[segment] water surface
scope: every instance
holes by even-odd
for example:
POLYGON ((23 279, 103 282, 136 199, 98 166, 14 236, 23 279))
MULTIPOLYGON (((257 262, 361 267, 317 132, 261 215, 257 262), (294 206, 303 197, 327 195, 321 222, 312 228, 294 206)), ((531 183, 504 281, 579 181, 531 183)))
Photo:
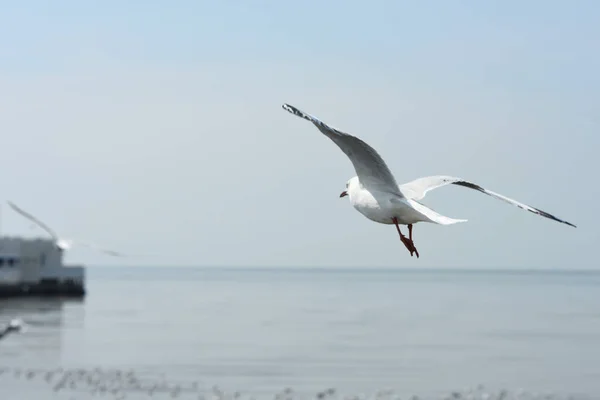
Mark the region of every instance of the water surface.
MULTIPOLYGON (((600 398, 600 272, 583 272, 384 270, 366 269, 143 268, 88 268, 88 295, 83 302, 46 299, 0 301, 0 324, 18 315, 29 324, 29 331, 0 340, 0 366, 7 370, 0 378, 3 400, 22 398, 24 391, 44 390, 58 396, 42 378, 24 378, 14 371, 68 369, 121 371, 148 380, 167 380, 171 383, 209 388, 216 384, 223 390, 267 398, 287 387, 307 396, 332 387, 340 394, 370 394, 387 387, 405 399, 412 395, 434 398, 481 384, 490 392, 502 389, 600 398)), ((87 392, 80 388, 77 396, 85 396, 87 392)))

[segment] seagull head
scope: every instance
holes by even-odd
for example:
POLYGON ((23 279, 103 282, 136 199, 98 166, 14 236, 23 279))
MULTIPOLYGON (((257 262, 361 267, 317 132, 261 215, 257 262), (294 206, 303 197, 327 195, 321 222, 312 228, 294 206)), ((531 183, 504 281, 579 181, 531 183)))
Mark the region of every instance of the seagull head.
POLYGON ((358 177, 356 176, 347 181, 346 184, 346 190, 345 190, 341 193, 339 197, 342 198, 349 195, 349 191, 351 193, 358 184, 358 177))

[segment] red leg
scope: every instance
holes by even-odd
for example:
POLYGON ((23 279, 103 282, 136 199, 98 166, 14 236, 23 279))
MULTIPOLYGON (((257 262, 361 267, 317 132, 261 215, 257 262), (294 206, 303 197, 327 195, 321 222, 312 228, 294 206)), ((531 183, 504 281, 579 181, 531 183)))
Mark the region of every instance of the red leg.
POLYGON ((414 251, 411 243, 401 232, 399 226, 398 221, 396 217, 395 216, 392 220, 394 223, 400 236, 400 238, 402 242, 409 251, 412 257, 414 251))
POLYGON ((413 249, 416 254, 417 258, 419 258, 419 254, 418 251, 415 246, 412 237, 412 230, 413 226, 412 224, 408 224, 409 236, 409 240, 411 243, 413 249))

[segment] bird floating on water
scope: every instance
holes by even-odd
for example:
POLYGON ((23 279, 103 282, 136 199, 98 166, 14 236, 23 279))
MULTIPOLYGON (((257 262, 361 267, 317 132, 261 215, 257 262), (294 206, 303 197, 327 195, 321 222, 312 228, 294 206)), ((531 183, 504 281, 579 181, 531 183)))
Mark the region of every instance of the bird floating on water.
POLYGON ((25 330, 23 321, 19 319, 13 319, 3 329, 0 329, 0 339, 4 338, 7 335, 12 332, 17 332, 25 330))
POLYGON ((418 201, 425 197, 428 191, 450 184, 473 189, 533 213, 576 228, 576 226, 539 209, 527 205, 486 189, 476 184, 460 178, 448 176, 431 176, 419 178, 413 181, 399 185, 390 170, 376 150, 360 139, 332 127, 315 117, 287 104, 282 104, 283 109, 314 124, 323 134, 331 139, 346 155, 354 166, 356 175, 347 181, 345 190, 340 194, 340 198, 348 196, 353 207, 370 220, 383 224, 394 224, 402 242, 411 254, 420 257, 413 240, 413 225, 419 222, 426 222, 443 225, 448 225, 468 221, 464 219, 455 219, 444 216, 427 207, 418 201), (399 225, 407 225, 409 237, 404 236, 399 225))

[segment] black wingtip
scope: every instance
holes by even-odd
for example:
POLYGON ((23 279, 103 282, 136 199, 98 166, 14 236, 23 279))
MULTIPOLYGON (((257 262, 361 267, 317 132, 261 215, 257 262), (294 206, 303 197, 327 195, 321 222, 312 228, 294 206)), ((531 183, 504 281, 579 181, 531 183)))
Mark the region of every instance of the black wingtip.
POLYGON ((533 212, 536 213, 547 218, 555 221, 572 227, 577 228, 577 226, 571 223, 561 219, 553 215, 541 210, 535 208, 533 209, 537 212, 533 212))
POLYGON ((297 108, 289 104, 285 103, 282 106, 283 109, 298 117, 311 121, 312 120, 309 115, 308 115, 297 108))
POLYGON ((542 212, 542 215, 547 216, 547 217, 556 221, 567 225, 572 227, 577 228, 577 226, 571 223, 564 220, 562 220, 556 217, 544 212, 542 212))
POLYGON ((282 106, 283 109, 293 114, 297 115, 301 115, 302 113, 295 107, 287 103, 283 103, 282 106))
POLYGON ((534 208, 538 215, 540 215, 555 221, 558 222, 568 225, 572 227, 577 228, 574 224, 571 223, 556 217, 556 216, 553 215, 539 209, 534 208))

